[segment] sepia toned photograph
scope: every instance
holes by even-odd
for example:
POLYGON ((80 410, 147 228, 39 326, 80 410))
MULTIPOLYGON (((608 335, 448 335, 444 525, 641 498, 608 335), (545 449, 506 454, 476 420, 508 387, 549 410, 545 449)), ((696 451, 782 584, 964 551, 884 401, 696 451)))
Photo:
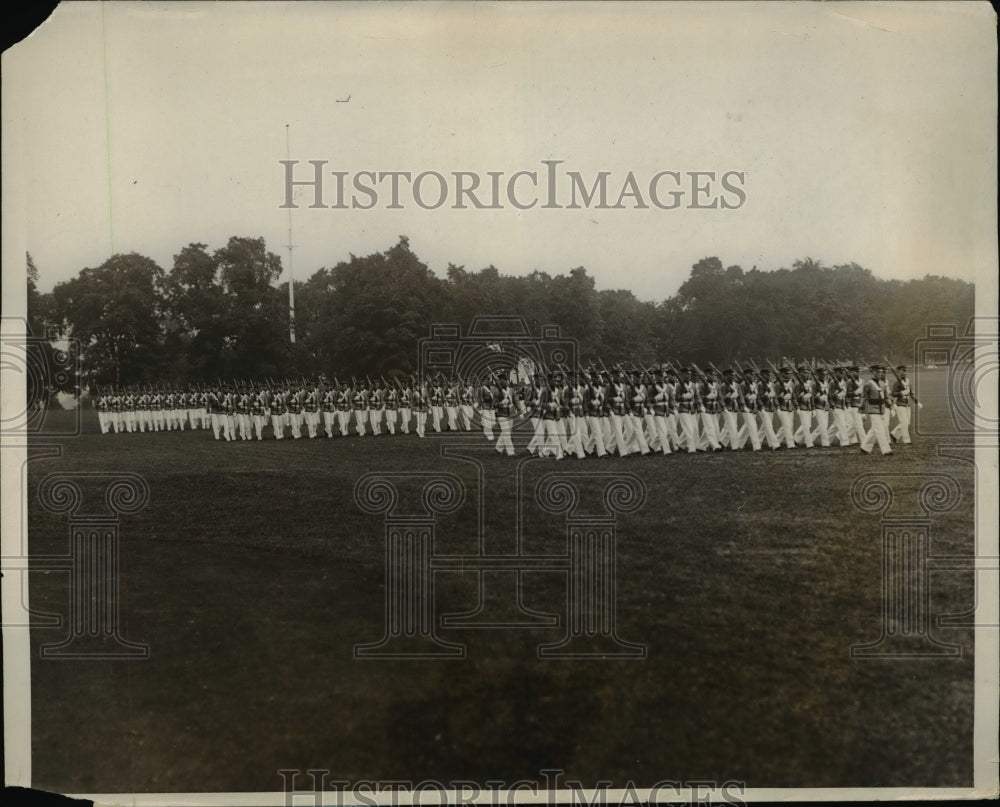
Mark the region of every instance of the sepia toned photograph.
POLYGON ((5 787, 15 801, 54 793, 108 805, 747 804, 762 801, 987 799, 998 797, 998 415, 996 14, 988 2, 258 2, 61 2, 38 28, 3 52, 2 552, 5 787))

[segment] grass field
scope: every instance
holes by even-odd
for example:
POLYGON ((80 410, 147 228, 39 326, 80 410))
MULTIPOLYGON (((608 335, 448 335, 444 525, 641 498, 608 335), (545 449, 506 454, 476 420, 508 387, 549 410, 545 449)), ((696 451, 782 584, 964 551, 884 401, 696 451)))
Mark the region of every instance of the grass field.
MULTIPOLYGON (((852 505, 850 486, 864 472, 949 472, 963 487, 962 505, 933 519, 932 554, 973 554, 974 466, 961 457, 939 456, 940 439, 922 438, 888 458, 839 449, 522 463, 523 492, 514 484, 518 461, 484 454, 481 492, 475 465, 442 455, 443 440, 408 437, 219 443, 207 432, 99 435, 94 412, 87 410, 79 437, 35 439, 63 445, 62 456, 28 463, 31 553, 66 553, 67 518, 44 512, 33 497, 46 474, 68 471, 132 471, 148 480, 152 497, 143 512, 123 518, 123 616, 128 638, 149 644, 150 658, 136 662, 40 660, 37 645, 61 639, 62 630, 32 630, 33 785, 63 792, 280 791, 280 768, 329 768, 332 779, 538 780, 541 768, 558 768, 591 786, 600 779, 647 786, 658 780, 742 780, 752 787, 961 786, 972 784, 973 646, 971 629, 935 628, 935 636, 962 646, 962 659, 852 660, 850 646, 877 639, 881 632, 881 527, 878 517, 852 505), (618 634, 648 647, 646 660, 539 660, 536 645, 561 639, 565 628, 441 629, 442 638, 467 644, 467 658, 456 661, 354 660, 351 648, 383 636, 385 547, 381 517, 364 513, 353 500, 354 483, 368 471, 441 471, 459 475, 471 497, 461 509, 439 521, 435 550, 452 554, 476 552, 479 524, 475 497, 483 493, 486 536, 497 551, 511 551, 518 501, 522 502, 526 553, 562 553, 567 546, 563 522, 532 504, 533 483, 551 471, 636 473, 649 491, 644 506, 618 519, 618 634)), ((975 605, 971 572, 932 576, 931 613, 959 613, 975 605)), ((567 582, 559 573, 539 572, 523 575, 523 601, 535 611, 563 613, 567 582)), ((468 611, 476 604, 476 574, 437 574, 437 613, 468 611)), ((34 571, 29 578, 33 609, 65 614, 68 577, 60 571, 34 571)), ((925 423, 945 414, 944 390, 923 388, 925 423)), ((71 421, 73 414, 52 412, 46 424, 50 431, 71 421)), ((902 501, 918 482, 895 481, 902 501)))

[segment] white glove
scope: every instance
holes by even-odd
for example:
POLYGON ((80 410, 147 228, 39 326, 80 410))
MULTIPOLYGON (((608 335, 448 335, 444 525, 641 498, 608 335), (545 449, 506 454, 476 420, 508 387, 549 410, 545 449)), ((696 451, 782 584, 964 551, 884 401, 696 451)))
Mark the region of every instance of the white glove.
POLYGON ((920 402, 917 403, 917 408, 920 409, 922 409, 923 408, 923 404, 920 402))

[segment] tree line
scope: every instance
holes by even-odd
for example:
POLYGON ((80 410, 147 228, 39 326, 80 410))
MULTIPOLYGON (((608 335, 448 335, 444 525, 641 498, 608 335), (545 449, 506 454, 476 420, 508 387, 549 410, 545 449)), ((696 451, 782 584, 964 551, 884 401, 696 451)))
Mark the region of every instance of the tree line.
POLYGON ((725 267, 717 256, 698 260, 677 293, 659 302, 640 300, 628 289, 599 290, 583 266, 558 274, 502 275, 493 265, 474 272, 450 263, 443 277, 434 273, 413 252, 405 235, 388 250, 321 268, 306 280, 294 283, 296 343, 289 342, 287 282, 280 284, 281 262, 261 238, 233 237, 221 249, 194 242, 178 251, 169 270, 138 253, 118 254, 41 294, 37 287, 38 270, 28 254, 28 326, 33 335, 60 333, 78 353, 83 377, 74 381, 86 388, 95 384, 200 383, 223 379, 404 372, 416 370, 419 341, 434 323, 455 323, 467 328, 474 317, 488 315, 521 316, 537 336, 543 326, 558 325, 562 336, 576 340, 581 360, 651 362, 664 359, 731 364, 749 358, 809 357, 875 359, 886 353, 907 361, 928 324, 967 322, 974 312, 974 285, 965 281, 933 275, 906 281, 881 279, 855 263, 827 267, 809 257, 774 271, 725 267))

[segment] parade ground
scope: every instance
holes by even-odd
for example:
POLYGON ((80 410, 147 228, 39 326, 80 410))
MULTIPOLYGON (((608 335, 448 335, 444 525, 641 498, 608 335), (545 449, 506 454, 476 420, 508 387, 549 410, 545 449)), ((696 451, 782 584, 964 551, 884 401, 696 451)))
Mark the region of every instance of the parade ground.
POLYGON ((281 791, 281 770, 329 770, 331 781, 539 781, 543 768, 563 771, 564 780, 642 787, 661 780, 745 783, 747 787, 963 786, 972 784, 974 650, 969 618, 939 625, 938 616, 963 614, 975 606, 973 573, 948 570, 925 574, 930 636, 956 653, 934 657, 866 656, 851 651, 904 626, 883 620, 883 514, 851 494, 865 474, 883 475, 893 496, 893 516, 923 512, 919 491, 929 474, 948 475, 962 494, 954 508, 929 514, 929 555, 967 559, 974 554, 975 471, 971 449, 949 432, 948 372, 918 374, 921 433, 886 457, 846 447, 569 459, 529 458, 527 426, 515 433, 516 457, 499 456, 480 435, 405 435, 224 442, 209 431, 101 434, 94 410, 48 412, 27 466, 28 532, 31 557, 66 555, 70 544, 67 516, 41 507, 38 490, 49 474, 104 474, 74 477, 87 495, 116 474, 137 474, 148 486, 148 504, 120 518, 120 635, 149 653, 129 660, 43 657, 41 647, 64 640, 68 624, 45 626, 45 615, 68 616, 69 573, 37 563, 31 574, 33 785, 63 793, 281 791), (359 505, 358 482, 373 473, 390 475, 400 490, 423 474, 459 479, 463 502, 435 518, 434 555, 468 559, 434 567, 431 617, 442 646, 464 647, 461 656, 412 659, 360 654, 387 635, 386 515, 359 505), (484 574, 474 562, 483 552, 560 557, 567 553, 567 513, 539 505, 539 490, 562 474, 577 493, 576 512, 588 511, 617 476, 638 481, 639 502, 615 513, 614 630, 622 655, 549 658, 539 651, 567 636, 568 570, 535 567, 484 574))

